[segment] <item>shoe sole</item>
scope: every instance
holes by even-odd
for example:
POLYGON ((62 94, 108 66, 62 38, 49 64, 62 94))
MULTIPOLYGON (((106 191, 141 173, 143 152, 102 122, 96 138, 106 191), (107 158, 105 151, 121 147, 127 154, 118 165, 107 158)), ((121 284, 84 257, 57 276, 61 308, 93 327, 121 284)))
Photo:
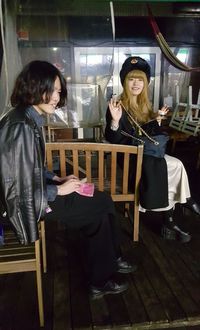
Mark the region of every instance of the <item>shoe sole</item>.
POLYGON ((194 215, 200 217, 200 213, 196 211, 188 206, 184 206, 182 207, 183 215, 186 214, 187 214, 187 211, 190 215, 192 213, 194 215))
POLYGON ((185 237, 181 236, 183 237, 178 237, 178 239, 176 239, 182 243, 187 243, 191 241, 191 235, 186 236, 188 237, 185 237))
POLYGON ((121 293, 127 290, 128 289, 128 285, 126 286, 122 289, 118 291, 107 291, 99 293, 100 294, 90 295, 90 296, 92 300, 98 299, 104 297, 105 295, 109 295, 109 294, 113 295, 121 293))
POLYGON ((134 273, 137 269, 139 267, 136 266, 134 267, 133 267, 130 269, 123 268, 125 269, 122 268, 117 271, 119 273, 125 274, 134 273))
POLYGON ((179 232, 170 232, 166 227, 165 229, 161 231, 161 237, 166 240, 170 240, 179 241, 181 243, 187 243, 191 241, 192 236, 190 234, 186 234, 184 235, 183 233, 179 232))
POLYGON ((170 239, 172 238, 168 239, 170 238, 165 238, 161 237, 165 240, 168 241, 173 241, 171 240, 176 241, 177 241, 184 244, 185 243, 189 243, 191 241, 191 237, 189 238, 183 238, 185 239, 181 238, 170 239))

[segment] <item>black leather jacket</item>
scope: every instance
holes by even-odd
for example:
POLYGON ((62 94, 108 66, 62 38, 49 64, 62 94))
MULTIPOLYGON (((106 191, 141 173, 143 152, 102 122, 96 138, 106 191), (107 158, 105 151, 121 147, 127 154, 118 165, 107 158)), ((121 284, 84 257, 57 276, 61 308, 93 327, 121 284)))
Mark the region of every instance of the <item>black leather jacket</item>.
POLYGON ((40 128, 36 124, 30 115, 28 109, 21 109, 17 108, 12 110, 1 119, 0 124, 0 184, 1 214, 6 212, 7 218, 11 223, 14 230, 21 244, 27 244, 38 239, 38 228, 37 224, 47 205, 44 177, 44 156, 45 152, 44 143, 40 128))

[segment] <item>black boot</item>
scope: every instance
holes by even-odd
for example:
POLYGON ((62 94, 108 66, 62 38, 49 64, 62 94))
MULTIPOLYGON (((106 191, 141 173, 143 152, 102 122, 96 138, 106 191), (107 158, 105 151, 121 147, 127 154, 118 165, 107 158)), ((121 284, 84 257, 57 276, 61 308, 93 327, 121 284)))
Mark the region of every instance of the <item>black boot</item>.
POLYGON ((170 211, 165 211, 164 214, 164 224, 162 227, 161 231, 161 235, 164 239, 171 240, 177 240, 183 243, 186 243, 190 241, 191 240, 191 236, 190 234, 183 231, 178 227, 173 218, 173 209, 168 210, 170 211))
POLYGON ((183 204, 182 203, 183 208, 186 208, 190 210, 195 213, 195 214, 200 215, 200 205, 196 202, 190 197, 191 198, 187 198, 187 203, 183 204))

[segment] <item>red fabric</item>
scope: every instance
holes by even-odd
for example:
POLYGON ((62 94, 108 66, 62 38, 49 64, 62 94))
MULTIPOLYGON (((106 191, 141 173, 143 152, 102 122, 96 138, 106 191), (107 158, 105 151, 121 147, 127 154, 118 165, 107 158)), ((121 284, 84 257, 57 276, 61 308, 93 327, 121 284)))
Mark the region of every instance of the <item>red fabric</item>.
POLYGON ((149 5, 147 4, 148 11, 150 22, 151 25, 161 50, 168 61, 175 67, 179 69, 179 70, 192 72, 193 71, 200 72, 200 67, 196 67, 192 68, 193 67, 188 66, 182 62, 174 55, 163 36, 160 31, 155 19, 153 15, 149 5))

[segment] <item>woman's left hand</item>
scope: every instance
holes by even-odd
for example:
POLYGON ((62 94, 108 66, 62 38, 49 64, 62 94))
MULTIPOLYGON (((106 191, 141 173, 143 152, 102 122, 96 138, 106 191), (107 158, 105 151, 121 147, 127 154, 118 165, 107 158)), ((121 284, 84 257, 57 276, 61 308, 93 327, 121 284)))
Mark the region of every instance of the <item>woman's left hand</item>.
POLYGON ((73 174, 68 176, 63 177, 55 176, 54 175, 53 180, 61 183, 68 181, 71 179, 79 179, 74 175, 73 174))
POLYGON ((159 125, 161 125, 162 119, 165 119, 166 114, 169 112, 169 107, 166 105, 164 105, 159 111, 158 109, 158 114, 157 118, 156 118, 159 125))
POLYGON ((161 117, 166 115, 169 111, 169 106, 165 105, 159 110, 158 111, 158 115, 161 116, 161 117))

